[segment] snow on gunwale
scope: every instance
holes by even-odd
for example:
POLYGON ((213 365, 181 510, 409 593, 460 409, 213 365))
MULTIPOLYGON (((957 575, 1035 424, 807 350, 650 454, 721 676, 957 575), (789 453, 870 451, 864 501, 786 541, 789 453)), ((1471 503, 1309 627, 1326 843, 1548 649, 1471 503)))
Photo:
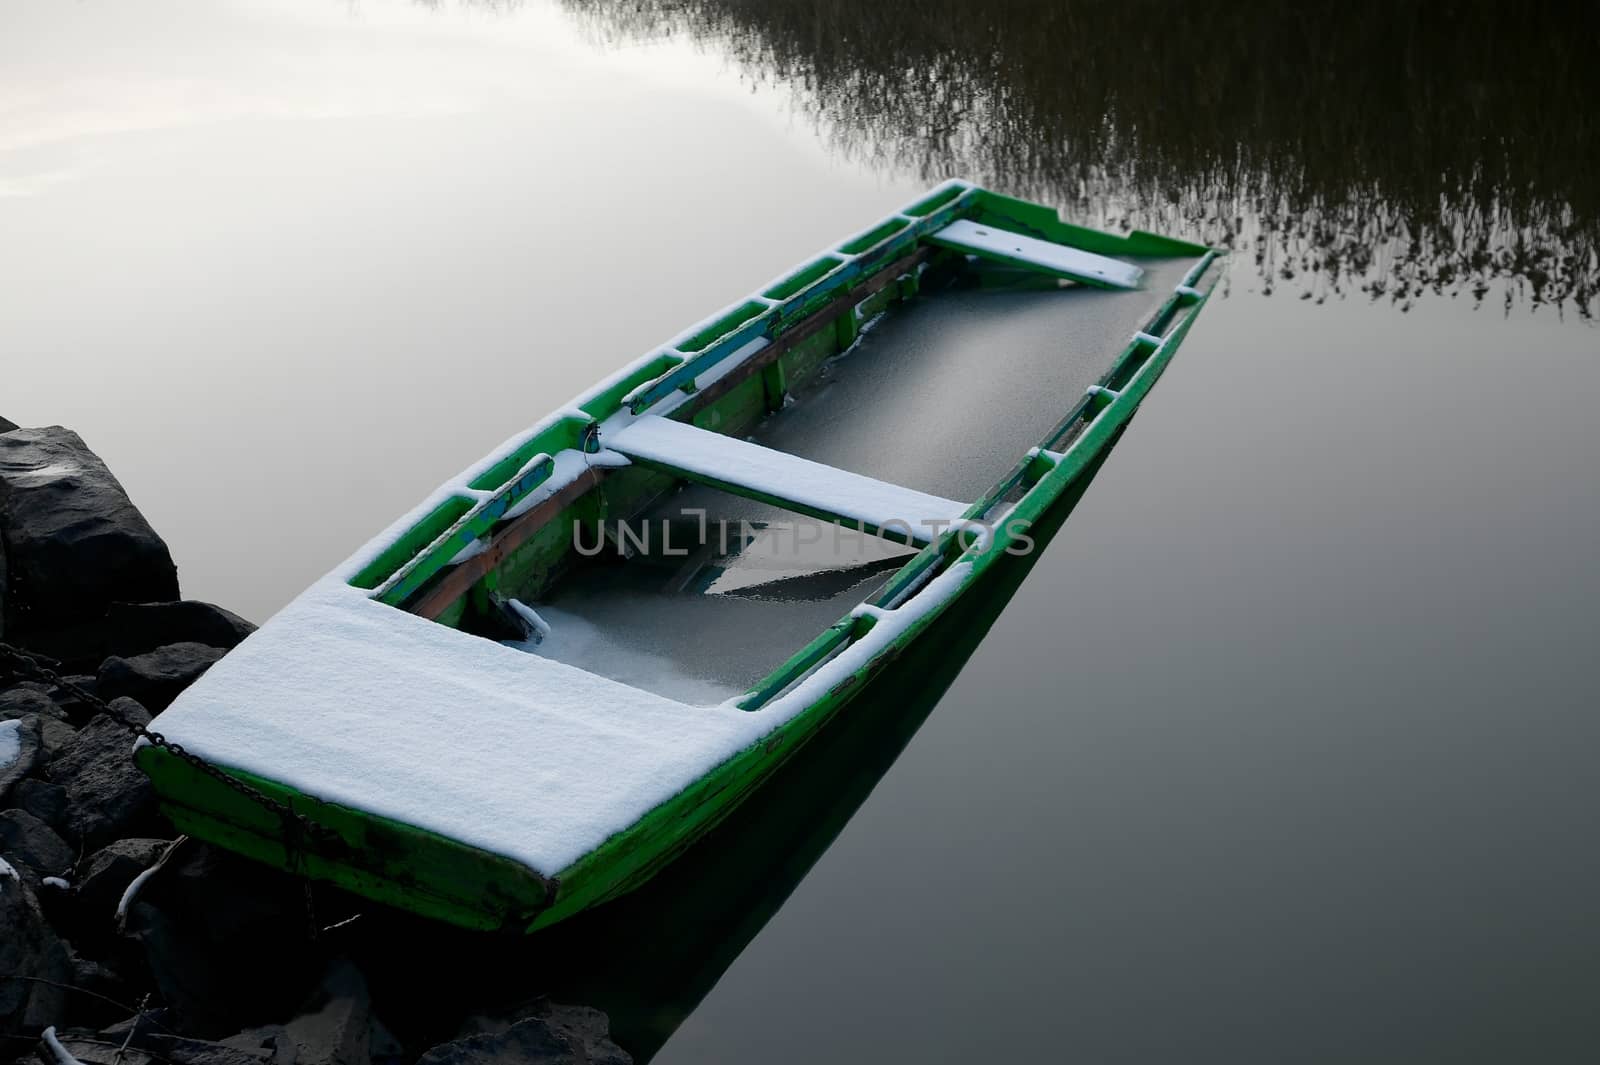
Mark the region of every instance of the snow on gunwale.
MULTIPOLYGON (((566 419, 589 415, 581 408, 646 368, 661 356, 685 357, 673 345, 701 331, 747 301, 738 301, 704 318, 665 346, 653 348, 617 369, 521 431, 501 442, 456 476, 444 482, 350 556, 331 573, 348 579, 436 508, 452 497, 476 498, 481 495, 467 487, 475 479, 536 436, 566 419)), ((556 454, 557 468, 551 477, 507 512, 511 517, 532 507, 529 497, 547 498, 586 471, 562 466, 562 455, 556 454)), ((703 388, 731 371, 766 346, 753 340, 696 378, 696 387, 703 388)), ((910 219, 909 209, 949 189, 969 191, 978 187, 961 179, 948 179, 915 199, 893 217, 910 219)), ((838 258, 842 264, 862 257, 830 246, 801 261, 809 262, 827 257, 838 258)), ((690 398, 681 393, 655 404, 649 413, 666 416, 690 398)), ((626 405, 603 420, 614 430, 631 418, 626 405)), ((756 291, 752 299, 789 277, 792 270, 776 276, 756 291)), ((882 223, 878 223, 840 243, 840 247, 853 242, 882 223)), ((592 455, 585 462, 585 467, 609 464, 592 455)), ((606 455, 612 465, 621 457, 606 455)))

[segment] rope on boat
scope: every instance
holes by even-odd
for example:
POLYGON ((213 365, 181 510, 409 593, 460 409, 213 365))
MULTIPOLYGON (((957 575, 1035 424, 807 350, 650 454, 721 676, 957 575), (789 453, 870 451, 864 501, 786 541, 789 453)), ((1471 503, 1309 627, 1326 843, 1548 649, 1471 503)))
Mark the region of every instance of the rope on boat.
POLYGON ((21 677, 50 684, 59 688, 101 713, 132 734, 165 751, 277 816, 283 824, 285 849, 293 863, 300 853, 295 841, 306 835, 329 843, 340 838, 334 831, 315 822, 242 780, 237 778, 154 730, 128 717, 105 701, 52 670, 26 651, 0 641, 0 666, 21 677))

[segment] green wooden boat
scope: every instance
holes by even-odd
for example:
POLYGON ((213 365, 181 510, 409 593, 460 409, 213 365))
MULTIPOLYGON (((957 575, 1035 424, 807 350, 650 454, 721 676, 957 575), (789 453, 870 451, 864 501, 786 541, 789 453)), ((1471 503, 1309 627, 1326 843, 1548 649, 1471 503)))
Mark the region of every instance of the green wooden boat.
POLYGON ((1027 531, 1080 488, 1176 351, 1221 271, 1216 250, 1139 231, 1118 236, 1061 222, 1055 210, 955 181, 825 252, 612 376, 469 467, 291 603, 190 688, 152 725, 170 740, 294 812, 291 818, 157 745, 136 751, 169 817, 184 831, 270 864, 424 915, 474 929, 536 930, 638 887, 732 810, 935 622, 958 618, 964 594, 1035 544, 1027 531))

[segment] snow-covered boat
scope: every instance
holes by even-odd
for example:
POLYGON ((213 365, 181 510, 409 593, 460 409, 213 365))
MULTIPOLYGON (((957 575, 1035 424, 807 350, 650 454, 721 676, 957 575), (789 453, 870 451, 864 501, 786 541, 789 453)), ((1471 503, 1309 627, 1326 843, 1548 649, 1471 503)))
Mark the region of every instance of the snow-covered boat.
POLYGON ((249 788, 236 788, 161 745, 137 750, 168 815, 186 833, 395 906, 471 928, 536 930, 643 883, 739 803, 1006 556, 1033 549, 1028 529, 1082 484, 1177 350, 1221 270, 1213 249, 1140 231, 1114 235, 1061 222, 1054 209, 950 181, 614 374, 467 468, 280 612, 184 693, 151 727, 249 788))

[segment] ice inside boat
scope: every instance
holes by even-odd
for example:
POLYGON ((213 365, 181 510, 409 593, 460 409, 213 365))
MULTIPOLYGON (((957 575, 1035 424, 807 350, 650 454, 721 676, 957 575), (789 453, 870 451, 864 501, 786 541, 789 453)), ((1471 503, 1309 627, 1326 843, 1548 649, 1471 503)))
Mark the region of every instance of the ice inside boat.
MULTIPOLYGON (((1112 353, 1149 318, 1153 293, 1171 292, 1193 260, 1143 260, 1149 291, 1106 290, 1004 275, 979 267, 941 292, 883 314, 850 349, 824 363, 815 379, 789 393, 792 401, 754 427, 748 438, 764 447, 947 499, 977 500, 1062 418, 1064 397, 1081 395, 1101 377, 1112 353)), ((634 556, 622 566, 615 553, 570 574, 536 605, 552 626, 550 638, 525 644, 533 652, 690 702, 720 701, 741 695, 807 640, 862 600, 915 552, 912 548, 698 483, 685 483, 632 523, 648 544, 628 543, 634 556)))

